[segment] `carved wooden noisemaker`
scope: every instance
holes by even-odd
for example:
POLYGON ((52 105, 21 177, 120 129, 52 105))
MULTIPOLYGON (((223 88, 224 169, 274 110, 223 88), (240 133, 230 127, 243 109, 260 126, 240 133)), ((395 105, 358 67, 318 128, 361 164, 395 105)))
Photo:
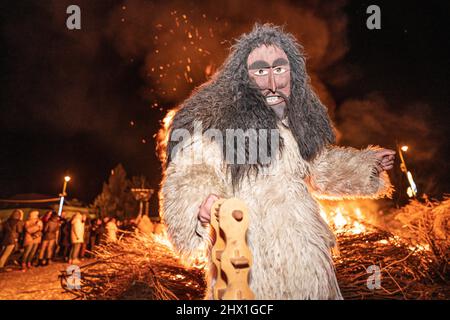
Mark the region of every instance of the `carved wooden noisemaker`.
POLYGON ((211 209, 211 222, 215 235, 213 236, 212 261, 215 267, 213 271, 213 278, 215 278, 215 284, 213 288, 213 298, 216 300, 253 300, 255 297, 249 287, 248 280, 249 273, 252 262, 251 253, 247 245, 246 238, 246 233, 249 225, 248 210, 244 202, 236 198, 229 199, 221 199, 215 202, 211 209))

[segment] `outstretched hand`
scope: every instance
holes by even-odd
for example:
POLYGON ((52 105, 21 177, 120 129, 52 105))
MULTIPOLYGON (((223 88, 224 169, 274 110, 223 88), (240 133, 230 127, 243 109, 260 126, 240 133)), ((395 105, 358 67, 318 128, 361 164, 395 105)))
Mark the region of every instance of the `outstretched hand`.
POLYGON ((386 149, 381 149, 377 151, 376 152, 375 157, 376 157, 378 161, 377 160, 376 168, 379 174, 380 173, 392 169, 394 165, 395 156, 396 152, 394 150, 386 149))
POLYGON ((211 219, 211 208, 214 202, 218 200, 219 198, 218 196, 214 194, 210 194, 202 203, 199 208, 198 216, 198 220, 203 224, 207 224, 210 223, 211 219))

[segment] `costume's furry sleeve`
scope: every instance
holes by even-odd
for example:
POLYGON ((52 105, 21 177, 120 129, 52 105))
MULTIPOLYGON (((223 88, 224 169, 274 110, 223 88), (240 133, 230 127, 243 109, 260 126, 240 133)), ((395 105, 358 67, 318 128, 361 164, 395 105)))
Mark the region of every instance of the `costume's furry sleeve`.
POLYGON ((375 152, 380 148, 371 146, 363 150, 358 150, 354 148, 330 146, 324 149, 311 164, 310 181, 314 193, 318 198, 331 199, 354 198, 380 198, 385 196, 390 197, 393 191, 393 188, 389 180, 387 173, 383 172, 379 175, 376 170, 376 163, 375 152))
POLYGON ((203 244, 208 243, 210 239, 208 226, 202 226, 197 217, 199 207, 208 195, 212 193, 221 197, 225 196, 223 174, 221 170, 221 166, 222 162, 220 149, 213 143, 209 142, 204 142, 198 138, 192 138, 175 155, 172 159, 166 170, 162 183, 160 197, 160 206, 162 210, 162 215, 167 228, 169 237, 174 246, 184 255, 189 255, 203 244))

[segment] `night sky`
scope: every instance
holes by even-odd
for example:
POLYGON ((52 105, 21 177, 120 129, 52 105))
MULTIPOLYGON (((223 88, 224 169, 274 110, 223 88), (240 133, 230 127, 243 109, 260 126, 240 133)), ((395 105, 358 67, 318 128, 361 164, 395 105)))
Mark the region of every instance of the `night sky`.
MULTIPOLYGON (((160 164, 156 158, 154 137, 167 110, 182 102, 194 87, 203 83, 226 56, 232 39, 250 29, 254 22, 271 22, 282 24, 304 44, 314 85, 328 107, 342 136, 340 144, 362 147, 368 144, 378 144, 394 149, 396 142, 411 145, 407 160, 420 189, 438 198, 450 190, 448 138, 450 45, 447 25, 450 17, 450 5, 443 1, 335 1, 331 6, 330 1, 251 1, 247 4, 241 1, 206 2, 172 1, 157 2, 141 0, 115 1, 3 1, 1 5, 1 29, 2 55, 0 125, 0 198, 26 193, 59 194, 64 174, 74 177, 69 186, 69 196, 90 203, 100 191, 112 168, 122 162, 129 176, 144 174, 156 188, 160 179, 160 164), (66 7, 70 4, 79 4, 82 14, 82 30, 70 31, 65 27, 66 7), (365 23, 368 16, 365 11, 371 3, 381 6, 381 30, 368 30, 365 23), (185 66, 190 63, 188 74, 185 66), (192 33, 186 31, 190 25, 192 33)), ((398 180, 400 175, 397 165, 391 177, 398 180)))

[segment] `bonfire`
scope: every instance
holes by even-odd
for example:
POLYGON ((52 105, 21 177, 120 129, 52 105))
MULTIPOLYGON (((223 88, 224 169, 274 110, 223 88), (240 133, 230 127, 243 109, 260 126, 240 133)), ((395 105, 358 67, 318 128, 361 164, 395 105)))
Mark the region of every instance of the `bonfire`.
MULTIPOLYGON (((450 299, 449 257, 450 253, 450 198, 446 197, 443 201, 413 200, 405 207, 385 213, 374 211, 375 205, 368 202, 350 202, 340 201, 336 203, 324 202, 322 213, 324 218, 335 232, 338 242, 334 255, 338 280, 344 299, 450 299)), ((125 234, 119 242, 101 245, 96 252, 96 262, 81 267, 80 289, 71 289, 67 286, 68 276, 64 270, 61 276, 62 286, 79 299, 203 299, 206 288, 206 257, 200 254, 187 260, 180 257, 172 246, 165 233, 157 235, 125 234)))

